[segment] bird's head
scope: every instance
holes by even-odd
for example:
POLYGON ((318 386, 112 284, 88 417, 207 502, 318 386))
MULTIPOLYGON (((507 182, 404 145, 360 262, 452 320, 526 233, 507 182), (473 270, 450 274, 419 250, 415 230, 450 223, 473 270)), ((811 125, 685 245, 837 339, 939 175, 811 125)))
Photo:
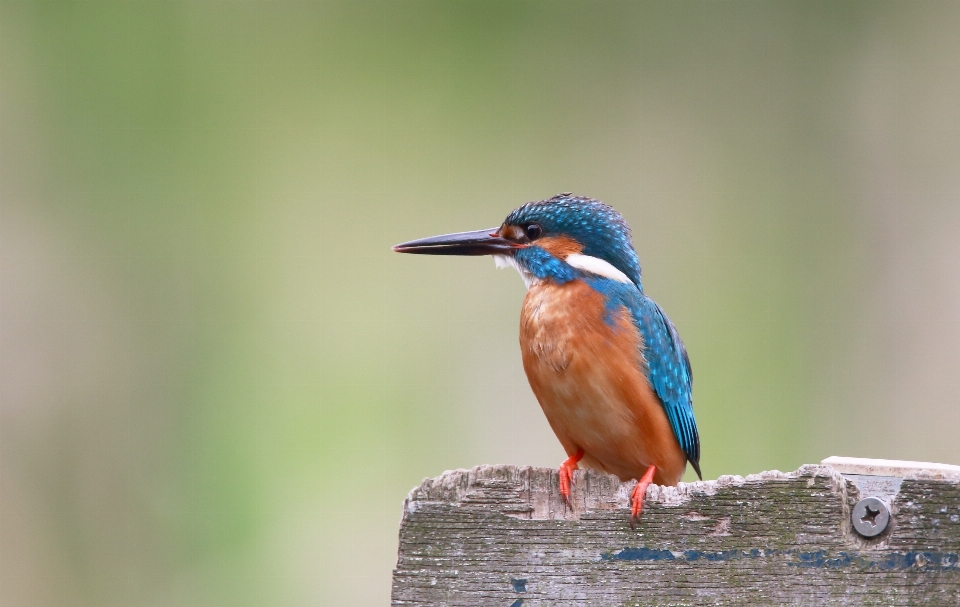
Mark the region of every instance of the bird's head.
POLYGON ((529 286, 533 282, 549 279, 565 282, 583 273, 634 284, 641 289, 641 271, 639 262, 631 241, 630 229, 621 215, 611 207, 597 200, 566 193, 546 200, 527 203, 511 212, 499 228, 442 235, 399 244, 392 248, 397 252, 442 255, 494 255, 499 265, 511 265, 517 268, 529 286))

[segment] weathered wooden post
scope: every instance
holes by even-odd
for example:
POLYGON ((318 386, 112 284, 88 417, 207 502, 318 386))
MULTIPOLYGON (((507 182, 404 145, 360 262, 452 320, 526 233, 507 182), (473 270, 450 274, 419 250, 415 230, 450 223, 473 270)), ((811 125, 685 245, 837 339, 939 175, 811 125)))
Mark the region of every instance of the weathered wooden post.
POLYGON ((406 499, 400 531, 399 556, 393 579, 392 605, 534 606, 553 605, 960 605, 960 466, 831 457, 820 465, 807 465, 792 473, 772 472, 664 487, 651 486, 637 530, 629 528, 628 496, 634 482, 621 484, 615 477, 591 471, 576 472, 572 511, 560 498, 556 470, 492 465, 449 472, 424 482, 406 499))

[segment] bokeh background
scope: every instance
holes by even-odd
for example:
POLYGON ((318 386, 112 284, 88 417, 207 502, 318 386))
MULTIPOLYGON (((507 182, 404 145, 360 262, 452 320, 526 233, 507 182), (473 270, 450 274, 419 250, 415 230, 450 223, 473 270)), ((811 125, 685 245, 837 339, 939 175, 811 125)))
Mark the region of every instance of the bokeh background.
POLYGON ((374 605, 387 603, 402 501, 410 487, 447 469, 494 462, 554 466, 564 457, 524 379, 516 340, 523 283, 486 259, 408 257, 391 253, 393 243, 433 234, 494 226, 519 203, 570 191, 600 198, 621 210, 632 224, 648 290, 678 325, 692 357, 705 478, 795 467, 836 455, 960 462, 960 2, 548 2, 2 1, 0 18, 0 602, 8 606, 374 605))

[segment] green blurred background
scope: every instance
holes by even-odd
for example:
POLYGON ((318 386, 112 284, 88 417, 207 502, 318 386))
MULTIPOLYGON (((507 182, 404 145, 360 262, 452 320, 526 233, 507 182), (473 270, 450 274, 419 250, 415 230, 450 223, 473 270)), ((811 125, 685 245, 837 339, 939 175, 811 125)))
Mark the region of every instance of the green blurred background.
POLYGON ((960 2, 329 2, 5 1, 0 6, 0 371, 0 602, 12 606, 371 605, 387 603, 402 500, 423 477, 486 462, 557 466, 563 456, 524 379, 516 339, 523 285, 514 272, 496 272, 490 260, 396 256, 389 245, 420 236, 496 226, 515 205, 568 190, 597 197, 619 208, 632 224, 647 288, 675 320, 691 352, 705 477, 799 467, 832 454, 960 462, 960 2))

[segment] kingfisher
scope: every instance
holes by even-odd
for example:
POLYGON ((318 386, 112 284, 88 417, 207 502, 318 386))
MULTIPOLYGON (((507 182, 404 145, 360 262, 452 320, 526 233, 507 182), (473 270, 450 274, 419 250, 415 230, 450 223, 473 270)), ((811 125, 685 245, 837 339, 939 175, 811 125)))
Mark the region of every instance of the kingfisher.
POLYGON ((392 247, 395 252, 437 255, 492 255, 498 267, 515 267, 527 288, 520 315, 520 342, 523 365, 528 381, 551 427, 568 457, 559 467, 559 491, 569 505, 573 472, 581 465, 615 474, 622 481, 639 480, 631 494, 631 526, 639 519, 649 484, 674 486, 679 482, 688 461, 701 479, 699 437, 692 404, 692 373, 689 358, 678 332, 661 307, 644 293, 639 260, 633 245, 630 228, 620 213, 598 200, 566 192, 549 199, 527 203, 512 211, 498 228, 448 234, 406 242, 392 247))

